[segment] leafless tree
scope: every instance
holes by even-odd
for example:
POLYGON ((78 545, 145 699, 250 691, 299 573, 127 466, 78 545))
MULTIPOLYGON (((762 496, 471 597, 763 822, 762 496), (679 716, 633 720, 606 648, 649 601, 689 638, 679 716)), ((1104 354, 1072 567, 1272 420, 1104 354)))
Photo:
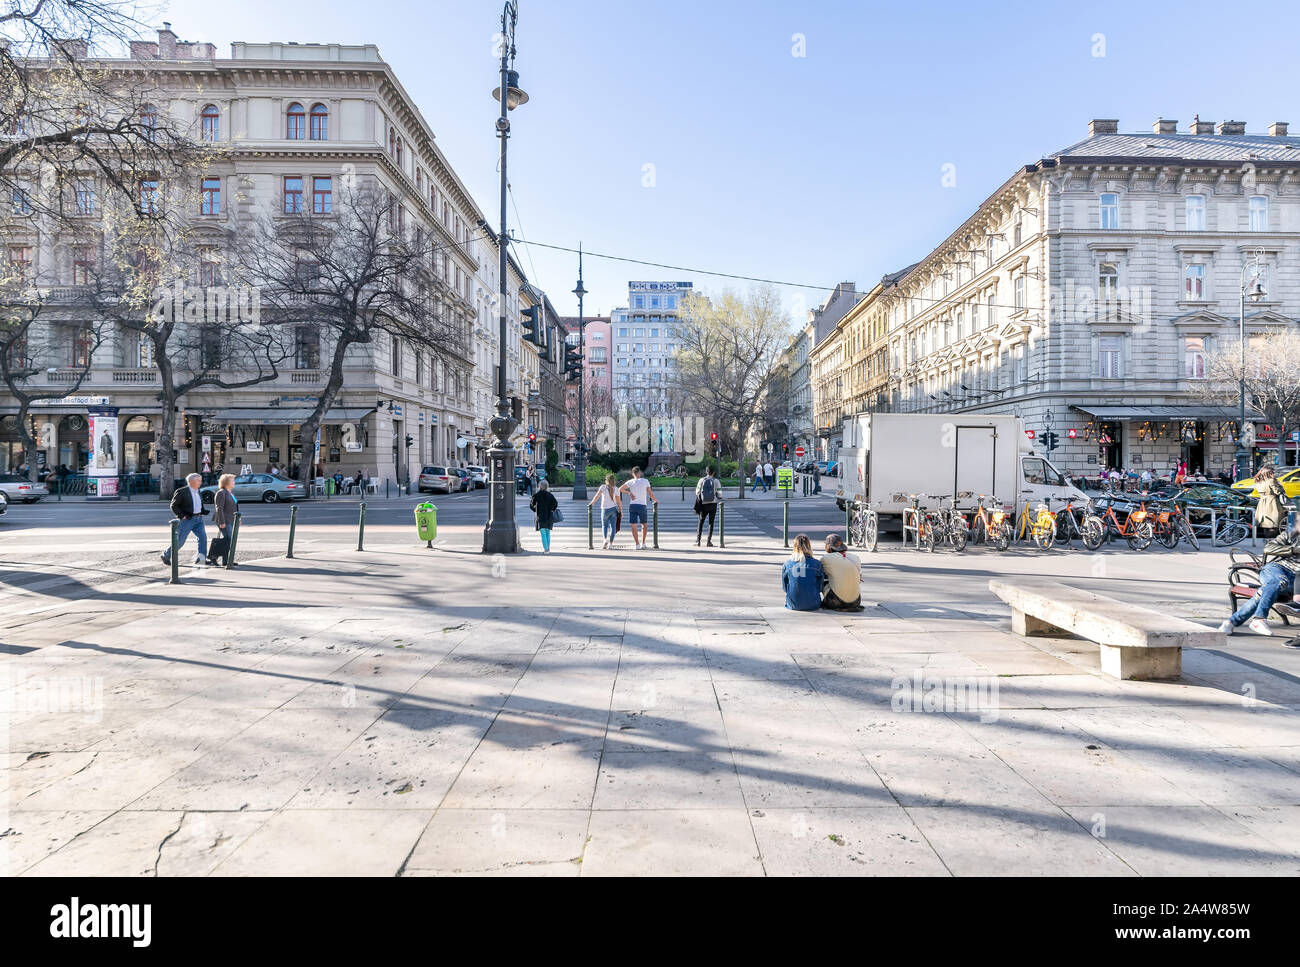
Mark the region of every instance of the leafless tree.
POLYGON ((1249 339, 1243 364, 1240 345, 1234 341, 1209 358, 1205 380, 1201 384, 1202 394, 1215 402, 1236 407, 1239 402, 1241 380, 1244 374, 1247 411, 1262 414, 1266 423, 1275 430, 1280 446, 1284 445, 1292 431, 1300 428, 1300 332, 1289 329, 1274 333, 1249 339))
POLYGON ((789 320, 776 289, 760 285, 743 296, 726 290, 715 298, 692 294, 683 300, 677 327, 679 347, 674 360, 670 389, 686 410, 702 416, 719 435, 725 451, 740 453, 752 427, 775 418, 781 404, 771 390, 779 372, 778 361, 789 335, 789 320))
MULTIPOLYGON (((598 437, 598 424, 601 419, 613 418, 615 409, 611 391, 599 382, 584 377, 581 435, 586 445, 590 448, 598 437)), ((568 427, 576 436, 579 425, 579 410, 577 392, 570 398, 566 398, 566 414, 568 427)))
MULTIPOLYGON (((309 352, 324 365, 325 380, 316 405, 300 429, 306 449, 344 386, 347 361, 366 351, 397 353, 399 368, 407 349, 426 355, 430 362, 446 363, 463 380, 468 380, 470 325, 454 310, 452 303, 465 294, 453 292, 448 248, 422 228, 406 226, 407 215, 398 199, 370 179, 359 179, 325 203, 304 204, 302 212, 260 214, 236 231, 236 261, 261 285, 263 313, 272 324, 291 334, 302 352, 309 352)), ((303 457, 298 474, 306 484, 314 470, 311 458, 303 457)))

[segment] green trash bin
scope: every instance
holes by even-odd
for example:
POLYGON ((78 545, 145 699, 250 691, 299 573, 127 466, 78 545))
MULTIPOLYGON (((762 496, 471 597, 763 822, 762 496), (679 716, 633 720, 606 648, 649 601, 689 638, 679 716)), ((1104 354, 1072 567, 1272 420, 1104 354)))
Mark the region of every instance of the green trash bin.
POLYGON ((437 510, 435 505, 429 501, 415 506, 414 513, 419 539, 424 540, 429 544, 436 538, 437 524, 437 510))

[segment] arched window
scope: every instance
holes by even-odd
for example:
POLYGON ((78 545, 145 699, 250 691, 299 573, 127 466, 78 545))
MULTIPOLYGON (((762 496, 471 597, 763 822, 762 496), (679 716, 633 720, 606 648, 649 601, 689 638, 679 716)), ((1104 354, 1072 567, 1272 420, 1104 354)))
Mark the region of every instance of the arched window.
POLYGON ((312 106, 310 113, 310 140, 328 140, 328 108, 322 103, 317 103, 312 106))
POLYGON ((395 159, 400 168, 403 163, 403 140, 398 136, 396 143, 396 152, 395 159))
POLYGON ((397 149, 396 147, 397 143, 395 131, 390 127, 388 141, 388 151, 391 157, 396 157, 397 149))
POLYGON ((219 123, 219 109, 213 104, 208 104, 202 109, 200 118, 201 122, 201 140, 209 142, 218 141, 220 136, 219 123))
POLYGON ((300 140, 306 138, 306 116, 302 104, 295 102, 289 105, 286 118, 286 138, 292 140, 300 140))

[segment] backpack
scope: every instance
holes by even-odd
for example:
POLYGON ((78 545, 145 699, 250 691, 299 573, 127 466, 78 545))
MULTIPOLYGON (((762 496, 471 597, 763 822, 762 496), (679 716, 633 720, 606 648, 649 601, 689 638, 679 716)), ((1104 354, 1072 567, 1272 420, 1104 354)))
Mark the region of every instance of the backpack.
POLYGON ((701 500, 705 503, 711 503, 716 502, 716 490, 717 484, 713 477, 705 477, 701 482, 701 500))

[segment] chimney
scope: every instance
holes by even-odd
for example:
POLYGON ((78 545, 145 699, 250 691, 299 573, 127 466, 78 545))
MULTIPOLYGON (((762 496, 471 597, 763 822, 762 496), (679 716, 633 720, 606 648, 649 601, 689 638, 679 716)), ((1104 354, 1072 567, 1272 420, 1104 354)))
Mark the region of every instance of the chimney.
POLYGON ((1277 121, 1269 125, 1268 132, 1270 136, 1279 137, 1286 137, 1288 134, 1288 122, 1277 121))
POLYGON ((72 60, 83 60, 87 58, 89 50, 89 44, 86 39, 78 38, 69 38, 67 39, 55 39, 50 42, 51 54, 60 53, 66 58, 72 60))
POLYGON ((170 23, 164 22, 163 29, 157 31, 159 55, 160 59, 174 59, 176 55, 176 47, 177 35, 171 31, 170 23))
POLYGON ((1191 133, 1194 135, 1209 135, 1214 133, 1215 122, 1209 121, 1200 121, 1197 114, 1191 126, 1191 133))
POLYGON ((158 45, 156 42, 134 41, 129 42, 131 60, 153 60, 158 58, 158 45))
POLYGON ((1246 123, 1238 121, 1223 121, 1218 126, 1218 133, 1221 135, 1244 135, 1245 131, 1246 123))
POLYGON ((1177 133, 1177 120, 1167 120, 1159 117, 1153 126, 1153 133, 1164 135, 1172 135, 1177 133))
POLYGON ((1094 137, 1099 135, 1114 134, 1118 133, 1118 119, 1094 119, 1089 122, 1089 136, 1094 137))

